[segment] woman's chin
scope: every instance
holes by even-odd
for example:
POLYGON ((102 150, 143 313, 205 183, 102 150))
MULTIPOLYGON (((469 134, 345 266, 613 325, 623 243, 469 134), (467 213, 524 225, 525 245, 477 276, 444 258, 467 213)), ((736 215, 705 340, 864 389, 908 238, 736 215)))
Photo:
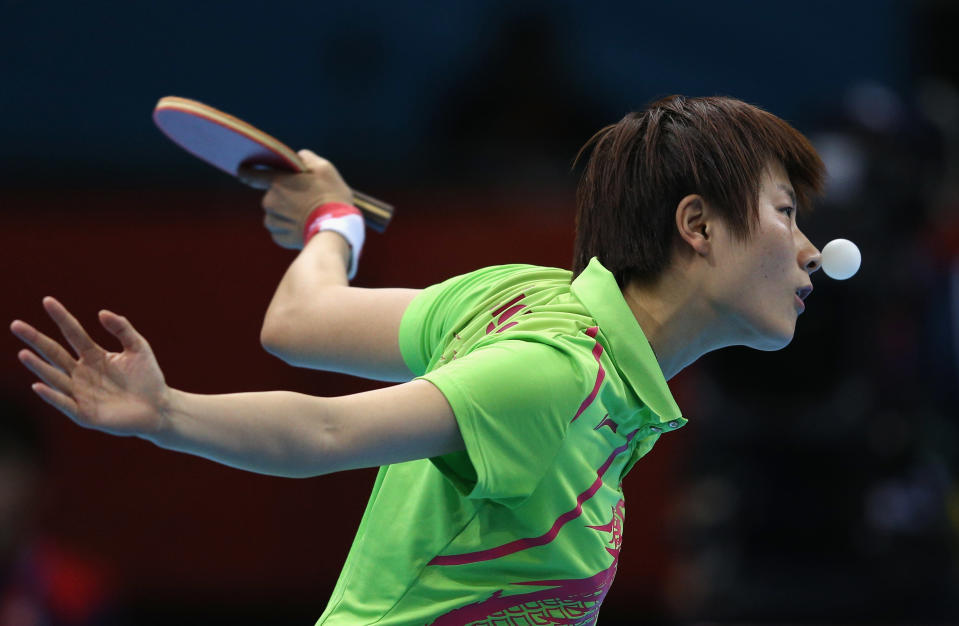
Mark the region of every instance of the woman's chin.
POLYGON ((780 350, 786 347, 792 340, 794 335, 795 327, 774 331, 770 330, 764 333, 758 334, 749 341, 745 343, 748 347, 767 352, 780 350))

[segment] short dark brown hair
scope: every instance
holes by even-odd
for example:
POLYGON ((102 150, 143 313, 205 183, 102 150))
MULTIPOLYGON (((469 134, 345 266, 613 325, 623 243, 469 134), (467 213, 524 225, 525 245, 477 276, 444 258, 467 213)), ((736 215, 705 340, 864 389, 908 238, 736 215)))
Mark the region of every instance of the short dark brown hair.
POLYGON ((746 102, 724 97, 687 98, 676 94, 651 103, 645 110, 628 114, 620 122, 603 128, 586 143, 576 161, 588 150, 592 150, 577 191, 577 219, 573 271, 577 276, 594 256, 614 275, 621 288, 631 281, 650 282, 656 279, 669 264, 677 232, 674 221, 676 206, 685 195, 697 194, 716 207, 735 235, 746 241, 758 216, 758 196, 761 177, 771 161, 781 162, 796 192, 799 208, 808 208, 813 196, 821 192, 825 166, 807 139, 783 120, 746 102))

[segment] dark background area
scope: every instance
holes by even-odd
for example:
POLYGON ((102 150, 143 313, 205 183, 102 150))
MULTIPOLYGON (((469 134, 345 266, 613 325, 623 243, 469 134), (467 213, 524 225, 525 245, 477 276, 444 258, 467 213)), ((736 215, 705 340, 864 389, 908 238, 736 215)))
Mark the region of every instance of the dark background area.
MULTIPOLYGON (((296 148, 308 147, 334 161, 350 184, 397 205, 397 217, 385 235, 370 234, 355 285, 421 287, 490 263, 526 262, 569 267, 573 232, 573 156, 594 131, 660 95, 735 95, 785 118, 813 139, 831 171, 827 196, 801 225, 816 245, 844 236, 858 243, 865 259, 857 277, 838 283, 819 273, 793 343, 776 354, 733 349, 705 357, 671 382, 690 425, 660 442, 625 482, 629 512, 619 572, 600 623, 959 623, 959 426, 957 422, 959 327, 959 55, 955 41, 959 12, 954 2, 738 3, 548 2, 76 3, 0 0, 0 318, 23 318, 49 330, 39 305, 42 295, 56 295, 90 325, 100 307, 126 314, 151 341, 170 384, 196 393, 286 389, 331 396, 373 388, 372 382, 287 367, 261 350, 257 336, 265 307, 291 255, 273 245, 260 224, 259 195, 179 150, 155 129, 149 115, 158 98, 173 94, 200 100, 244 118, 296 148)), ((352 539, 372 484, 373 469, 300 481, 247 474, 129 440, 83 431, 30 395, 31 376, 16 362, 17 341, 0 339, 4 424, 26 420, 39 428, 37 474, 19 541, 57 572, 51 594, 63 623, 140 624, 311 624, 322 611, 352 539)))

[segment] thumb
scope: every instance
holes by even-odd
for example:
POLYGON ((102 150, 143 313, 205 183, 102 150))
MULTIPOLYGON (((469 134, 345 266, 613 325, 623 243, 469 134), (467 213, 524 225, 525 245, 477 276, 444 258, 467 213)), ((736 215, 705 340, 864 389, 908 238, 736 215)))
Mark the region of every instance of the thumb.
POLYGON ((127 319, 112 312, 107 310, 101 310, 98 315, 101 324, 104 328, 118 339, 125 350, 129 350, 135 352, 141 351, 149 346, 144 337, 138 333, 127 319))
POLYGON ((316 172, 326 167, 332 167, 332 163, 308 149, 298 150, 298 155, 304 163, 309 171, 316 172))

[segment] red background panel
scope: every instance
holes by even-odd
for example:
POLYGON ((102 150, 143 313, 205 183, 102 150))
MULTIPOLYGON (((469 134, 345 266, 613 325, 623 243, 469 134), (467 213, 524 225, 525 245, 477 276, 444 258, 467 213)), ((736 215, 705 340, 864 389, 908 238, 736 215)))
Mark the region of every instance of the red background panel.
MULTIPOLYGON (((373 388, 382 384, 324 372, 293 369, 265 353, 258 344, 259 325, 275 285, 294 255, 275 246, 261 227, 257 194, 243 191, 63 191, 6 196, 4 228, 0 229, 3 319, 23 318, 53 333, 39 302, 47 294, 60 298, 104 345, 112 346, 105 330, 94 328, 96 311, 105 307, 127 316, 151 343, 170 385, 200 393, 287 389, 322 395, 339 395, 373 388)), ((239 593, 252 603, 284 598, 306 599, 322 609, 349 548, 376 472, 372 469, 303 480, 281 479, 247 473, 160 449, 137 439, 119 439, 77 427, 35 398, 31 400, 50 440, 43 527, 50 535, 105 564, 118 577, 128 597, 163 597, 202 600, 239 593)), ((522 262, 568 267, 572 254, 573 215, 571 194, 484 194, 480 196, 405 192, 390 194, 398 214, 385 235, 370 233, 355 285, 371 287, 392 286, 421 287, 488 264, 522 262)), ((626 480, 627 519, 623 560, 607 605, 626 607, 640 597, 654 601, 662 596, 662 581, 669 561, 664 520, 682 449, 682 434, 667 436, 626 480)), ((32 378, 15 360, 18 342, 7 333, 0 342, 3 386, 26 396, 32 378)))

